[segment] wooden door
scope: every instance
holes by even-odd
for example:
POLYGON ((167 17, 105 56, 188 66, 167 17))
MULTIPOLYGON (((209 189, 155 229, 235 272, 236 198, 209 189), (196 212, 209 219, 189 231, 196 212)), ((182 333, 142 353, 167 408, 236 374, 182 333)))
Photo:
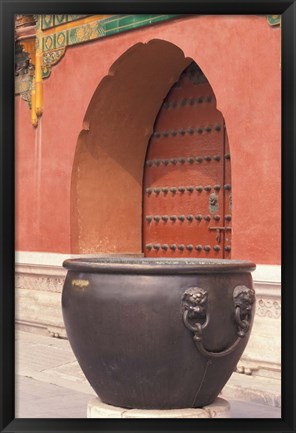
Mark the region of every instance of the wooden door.
POLYGON ((230 156, 223 116, 216 108, 215 96, 207 80, 196 64, 192 62, 182 74, 167 96, 161 108, 155 123, 154 132, 151 137, 147 152, 144 172, 143 205, 143 245, 144 255, 150 257, 191 257, 230 258, 231 250, 231 185, 230 156))

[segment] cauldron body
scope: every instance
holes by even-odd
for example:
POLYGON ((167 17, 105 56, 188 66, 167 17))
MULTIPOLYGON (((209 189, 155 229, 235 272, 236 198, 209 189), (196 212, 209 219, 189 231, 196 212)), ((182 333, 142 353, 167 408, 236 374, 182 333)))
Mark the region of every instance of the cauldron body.
POLYGON ((254 305, 248 303, 248 312, 244 315, 234 301, 234 293, 242 287, 254 293, 251 272, 256 266, 252 263, 243 261, 183 259, 92 259, 67 260, 64 264, 68 271, 63 290, 62 303, 65 326, 71 346, 86 377, 102 401, 111 405, 129 408, 162 409, 201 407, 213 402, 233 372, 247 344, 254 316, 254 305), (196 301, 196 310, 188 304, 188 298, 196 301), (203 300, 196 300, 196 294, 205 296, 203 300))

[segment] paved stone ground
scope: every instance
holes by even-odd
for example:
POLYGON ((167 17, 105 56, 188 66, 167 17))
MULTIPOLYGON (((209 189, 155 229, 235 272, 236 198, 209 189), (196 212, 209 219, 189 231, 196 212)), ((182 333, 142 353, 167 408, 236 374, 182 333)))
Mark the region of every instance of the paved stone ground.
MULTIPOLYGON (((17 331, 16 336, 16 418, 86 418, 87 402, 96 395, 86 380, 79 366, 67 340, 59 339, 22 331, 17 331)), ((266 378, 242 377, 234 373, 228 384, 222 392, 221 397, 228 400, 231 405, 231 418, 281 418, 281 409, 277 407, 280 403, 280 393, 279 384, 275 384, 266 378)))

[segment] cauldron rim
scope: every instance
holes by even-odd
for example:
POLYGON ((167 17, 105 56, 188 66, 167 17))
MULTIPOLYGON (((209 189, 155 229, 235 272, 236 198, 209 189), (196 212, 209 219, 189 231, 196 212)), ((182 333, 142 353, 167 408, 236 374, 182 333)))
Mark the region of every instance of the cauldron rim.
POLYGON ((193 258, 152 258, 120 256, 98 256, 88 257, 90 256, 72 259, 68 259, 63 262, 63 266, 67 269, 72 271, 96 273, 117 273, 140 274, 198 274, 221 273, 240 273, 251 272, 255 270, 256 266, 253 262, 245 260, 219 259, 193 258))

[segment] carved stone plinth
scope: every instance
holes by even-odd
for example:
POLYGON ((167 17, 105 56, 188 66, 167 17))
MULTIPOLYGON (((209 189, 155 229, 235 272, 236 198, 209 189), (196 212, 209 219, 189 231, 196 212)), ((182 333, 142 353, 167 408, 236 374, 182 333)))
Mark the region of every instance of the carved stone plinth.
POLYGON ((224 399, 218 397, 213 403, 202 408, 173 409, 171 410, 154 410, 132 409, 121 408, 102 403, 98 398, 94 398, 89 401, 87 408, 87 418, 229 418, 230 410, 230 403, 224 399))

